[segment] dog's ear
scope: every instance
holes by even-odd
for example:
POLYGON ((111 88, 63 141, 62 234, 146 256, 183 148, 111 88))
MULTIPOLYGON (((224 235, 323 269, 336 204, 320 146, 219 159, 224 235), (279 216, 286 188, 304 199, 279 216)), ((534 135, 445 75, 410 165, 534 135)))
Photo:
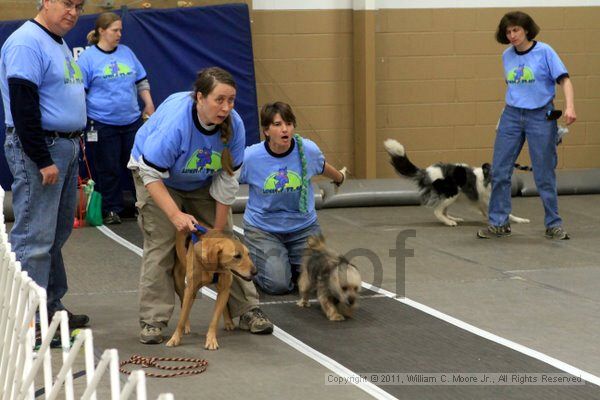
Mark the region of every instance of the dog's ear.
POLYGON ((324 241, 325 241, 324 237, 321 233, 319 234, 310 236, 307 240, 307 246, 310 248, 314 249, 318 249, 324 247, 324 241))
POLYGON ((457 185, 461 187, 465 185, 467 181, 467 172, 465 167, 461 166, 456 166, 454 169, 452 176, 457 185))
POLYGON ((489 163, 485 163, 481 166, 484 177, 485 178, 487 179, 490 175, 491 170, 491 166, 489 163))
POLYGON ((222 238, 208 238, 204 237, 201 242, 201 259, 203 264, 207 270, 217 270, 220 264, 219 261, 222 250, 223 252, 223 247, 222 238))
POLYGON ((338 264, 341 265, 351 265, 349 261, 345 256, 341 255, 339 255, 338 258, 338 264))

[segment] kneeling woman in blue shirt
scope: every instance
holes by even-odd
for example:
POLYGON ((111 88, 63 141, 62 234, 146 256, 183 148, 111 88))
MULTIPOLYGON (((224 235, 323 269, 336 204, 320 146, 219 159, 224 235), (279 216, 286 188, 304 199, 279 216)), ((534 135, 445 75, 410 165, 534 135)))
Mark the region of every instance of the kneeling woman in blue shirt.
POLYGON ((263 105, 260 116, 261 126, 265 140, 246 149, 239 181, 249 185, 249 196, 244 215, 245 242, 258 272, 254 282, 267 294, 284 294, 292 291, 308 236, 320 233, 315 207, 313 190, 310 180, 315 175, 324 175, 339 185, 345 180, 345 169, 339 171, 325 161, 324 157, 318 146, 312 141, 295 134, 296 118, 290 106, 282 101, 263 105))

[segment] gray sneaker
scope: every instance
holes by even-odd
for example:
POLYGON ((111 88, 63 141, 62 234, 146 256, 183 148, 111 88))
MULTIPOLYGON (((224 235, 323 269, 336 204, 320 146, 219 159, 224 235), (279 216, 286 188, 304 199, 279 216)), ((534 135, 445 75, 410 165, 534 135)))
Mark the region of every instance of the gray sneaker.
POLYGON ((159 344, 163 342, 162 330, 160 327, 156 327, 151 325, 145 324, 141 331, 139 335, 139 339, 141 343, 146 344, 159 344))
POLYGON ((511 229, 510 224, 499 226, 493 226, 491 225, 484 229, 480 229, 477 233, 477 237, 483 239, 487 239, 505 237, 511 236, 511 229))
POLYGON ((273 324, 263 312, 260 308, 255 308, 241 315, 239 322, 239 328, 243 330, 248 330, 254 334, 269 334, 273 332, 273 324))
POLYGON ((546 229, 545 233, 545 237, 549 239, 556 240, 569 240, 570 238, 569 234, 560 226, 555 226, 557 227, 551 227, 546 229))

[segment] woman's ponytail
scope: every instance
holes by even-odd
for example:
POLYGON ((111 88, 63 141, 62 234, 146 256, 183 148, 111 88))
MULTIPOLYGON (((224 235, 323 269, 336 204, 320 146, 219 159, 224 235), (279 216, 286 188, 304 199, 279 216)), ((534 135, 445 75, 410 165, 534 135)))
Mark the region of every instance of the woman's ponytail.
POLYGON ((234 173, 233 168, 233 163, 231 151, 229 147, 230 142, 232 135, 232 127, 231 114, 220 124, 220 137, 222 142, 224 146, 221 156, 221 160, 222 168, 225 171, 232 177, 234 173))

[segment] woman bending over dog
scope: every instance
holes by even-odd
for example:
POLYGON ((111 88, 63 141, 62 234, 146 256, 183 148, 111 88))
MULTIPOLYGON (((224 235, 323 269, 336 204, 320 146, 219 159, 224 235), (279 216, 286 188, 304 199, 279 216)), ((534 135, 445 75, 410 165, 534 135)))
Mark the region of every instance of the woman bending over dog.
POLYGON ((339 171, 325 161, 323 154, 315 143, 310 140, 294 134, 296 118, 290 106, 282 102, 264 104, 260 114, 260 122, 265 141, 246 148, 243 165, 240 175, 240 182, 249 184, 249 196, 244 215, 245 244, 249 248, 251 257, 258 271, 254 282, 267 294, 286 294, 294 288, 294 281, 297 277, 301 259, 309 237, 320 233, 315 206, 311 177, 321 174, 333 180, 336 185, 341 185, 345 179, 345 168, 339 171))
MULTIPOLYGON (((166 327, 174 308, 175 295, 173 278, 175 231, 188 233, 196 231, 195 224, 208 226, 217 231, 230 231, 232 227, 231 206, 239 186, 232 173, 242 165, 245 142, 245 130, 241 118, 233 108, 236 95, 236 85, 230 73, 218 67, 212 67, 199 71, 193 91, 176 93, 167 98, 137 133, 129 165, 133 172, 139 215, 138 220, 144 236, 143 259, 140 282, 140 342, 149 345, 163 342, 162 329, 166 327)), ((240 316, 239 327, 252 333, 272 333, 273 325, 258 307, 258 295, 254 284, 234 276, 228 306, 232 317, 240 316)))

